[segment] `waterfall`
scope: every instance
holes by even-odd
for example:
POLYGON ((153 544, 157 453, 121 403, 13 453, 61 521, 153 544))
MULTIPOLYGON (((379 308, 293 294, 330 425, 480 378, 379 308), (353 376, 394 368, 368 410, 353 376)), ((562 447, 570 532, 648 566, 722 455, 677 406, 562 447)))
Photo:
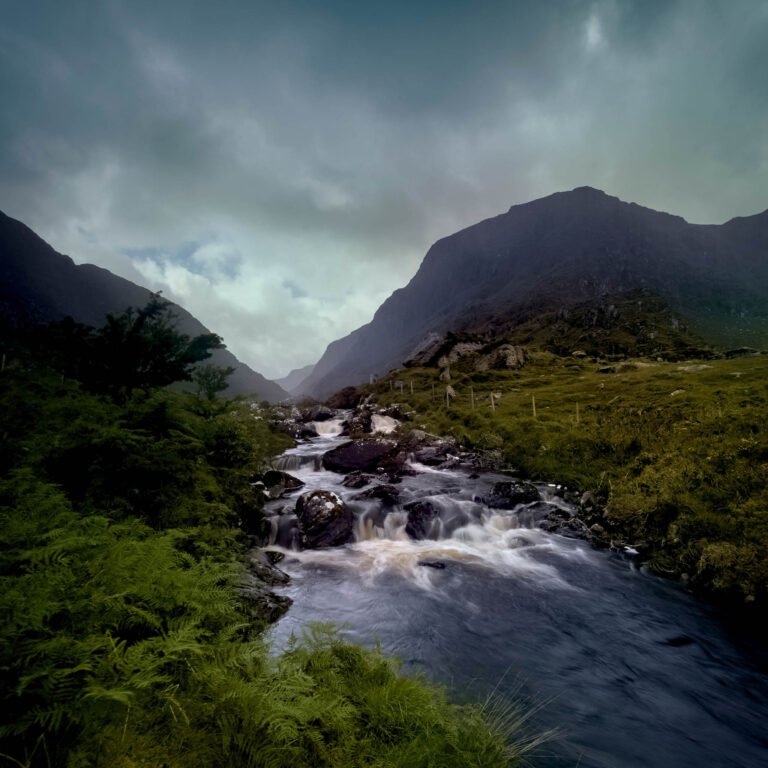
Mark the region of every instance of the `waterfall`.
POLYGON ((344 427, 344 418, 337 418, 324 421, 316 421, 312 422, 312 426, 320 437, 325 437, 336 436, 341 435, 344 427))
POLYGON ((392 433, 400 423, 400 422, 392 417, 376 414, 372 414, 372 432, 376 432, 386 434, 392 433))

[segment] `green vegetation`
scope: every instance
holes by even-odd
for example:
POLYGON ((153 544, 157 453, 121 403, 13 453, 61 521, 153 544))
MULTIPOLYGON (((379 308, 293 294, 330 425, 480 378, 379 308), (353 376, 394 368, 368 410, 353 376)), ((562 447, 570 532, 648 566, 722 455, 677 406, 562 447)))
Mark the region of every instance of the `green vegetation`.
MULTIPOLYGON (((442 691, 417 678, 400 676, 394 661, 340 641, 329 630, 318 628, 279 656, 271 652, 261 636, 266 623, 238 593, 249 534, 261 532, 263 496, 252 485, 268 458, 286 447, 286 438, 271 434, 263 408, 214 398, 220 382, 215 371, 206 371, 198 395, 162 389, 168 378, 188 374, 189 353, 206 341, 175 338, 163 322, 132 334, 137 315, 131 312, 100 331, 70 326, 66 356, 39 355, 45 344, 12 361, 0 375, 1 462, 0 506, 0 764, 11 766, 101 766, 105 768, 232 766, 333 766, 500 766, 514 764, 522 748, 509 745, 515 721, 488 708, 450 705, 442 691), (95 352, 112 331, 125 340, 133 357, 102 353, 96 375, 88 368, 95 352), (119 377, 107 361, 111 356, 122 372, 119 377)), ((59 327, 45 331, 48 351, 61 350, 52 339, 63 330, 59 327)))
POLYGON ((612 538, 636 546, 656 572, 684 578, 708 595, 731 600, 764 602, 768 594, 768 434, 763 426, 768 419, 768 358, 760 356, 729 360, 721 359, 682 363, 629 360, 611 366, 538 351, 521 370, 474 372, 471 356, 451 366, 451 384, 456 395, 446 407, 446 386, 434 368, 414 368, 394 373, 363 391, 377 391, 380 404, 396 400, 415 412, 414 423, 436 433, 453 435, 466 447, 495 452, 500 463, 533 478, 563 483, 575 490, 593 492, 604 508, 600 522, 612 538), (402 395, 393 381, 405 381, 402 395), (499 395, 491 408, 491 393, 499 395))

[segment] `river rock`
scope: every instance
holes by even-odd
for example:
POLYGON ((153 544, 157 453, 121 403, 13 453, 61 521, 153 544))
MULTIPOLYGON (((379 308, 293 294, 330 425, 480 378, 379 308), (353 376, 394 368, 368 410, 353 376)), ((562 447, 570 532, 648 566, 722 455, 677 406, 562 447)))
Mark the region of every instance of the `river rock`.
POLYGON ((439 515, 439 509, 427 500, 418 500, 413 502, 408 503, 404 507, 408 514, 407 524, 405 529, 407 534, 413 539, 421 540, 428 538, 432 530, 434 521, 439 515))
POLYGON ((238 590, 240 596, 243 600, 249 618, 253 621, 262 624, 274 623, 286 613, 294 601, 289 597, 276 594, 254 574, 248 574, 243 578, 238 590))
POLYGON ((530 503, 541 499, 539 492, 532 483, 524 481, 514 480, 516 481, 504 481, 495 483, 486 500, 487 505, 492 508, 507 509, 511 509, 520 504, 530 503))
POLYGON ((377 499, 381 500, 384 505, 389 506, 395 506, 399 501, 399 490, 390 484, 378 484, 354 496, 352 500, 377 499))
POLYGON ((341 482, 341 485, 348 488, 357 489, 364 487, 370 483, 373 478, 356 470, 347 474, 341 482))
POLYGON ((269 554, 261 550, 254 550, 250 553, 249 562, 249 568, 240 581, 238 591, 243 600, 250 619, 260 623, 272 623, 278 620, 288 609, 293 602, 290 598, 276 594, 269 588, 276 585, 283 585, 289 582, 289 576, 274 565, 269 554))
POLYGON ((402 465, 403 461, 398 455, 398 445, 396 441, 384 438, 373 438, 346 443, 325 453, 322 458, 324 469, 345 474, 357 470, 362 472, 369 471, 388 470, 402 465))
POLYGON ((357 408, 352 416, 345 421, 343 434, 350 435, 370 434, 372 430, 372 423, 373 411, 371 406, 363 405, 357 408))
POLYGON ((249 561, 249 570, 256 578, 264 584, 270 586, 287 584, 290 580, 289 576, 275 565, 268 553, 262 550, 254 550, 250 552, 249 561))
POLYGON ((325 421, 334 418, 335 414, 332 409, 322 404, 318 404, 310 408, 307 412, 304 420, 308 422, 325 421))
POLYGON ((271 469, 266 472, 262 479, 270 499, 276 499, 288 492, 295 490, 304 486, 304 482, 284 471, 271 469))
POLYGON ((325 490, 315 490, 303 494, 297 499, 296 512, 302 545, 306 548, 316 548, 336 546, 346 543, 352 537, 353 523, 353 516, 351 511, 335 493, 325 490))

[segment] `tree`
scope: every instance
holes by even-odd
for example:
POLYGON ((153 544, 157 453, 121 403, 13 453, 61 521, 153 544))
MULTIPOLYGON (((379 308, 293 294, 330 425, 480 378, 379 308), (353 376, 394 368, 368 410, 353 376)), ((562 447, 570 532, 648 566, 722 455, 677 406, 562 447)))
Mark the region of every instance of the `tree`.
POLYGON ((171 303, 157 294, 151 294, 147 305, 138 311, 131 307, 119 316, 107 315, 107 322, 93 337, 93 366, 88 377, 90 384, 100 391, 105 391, 118 400, 127 399, 137 388, 146 391, 165 386, 177 381, 191 381, 194 365, 210 357, 212 350, 223 347, 222 339, 217 334, 209 333, 191 337, 176 330, 176 317, 171 308, 171 303))
POLYGON ((192 377, 197 386, 197 396, 202 399, 203 397, 209 401, 213 401, 218 393, 224 391, 228 386, 227 378, 235 371, 235 368, 230 366, 224 367, 217 366, 210 364, 197 366, 193 372, 192 377))

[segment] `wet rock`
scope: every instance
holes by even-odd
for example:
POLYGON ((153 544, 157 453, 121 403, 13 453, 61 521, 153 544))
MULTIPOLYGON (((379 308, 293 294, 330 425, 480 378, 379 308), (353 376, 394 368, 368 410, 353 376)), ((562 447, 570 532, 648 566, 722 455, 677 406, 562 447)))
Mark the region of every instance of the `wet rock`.
POLYGON ((589 530, 592 535, 601 537, 605 535, 605 529, 599 524, 594 524, 590 526, 589 530))
POLYGON ((389 506, 395 506, 399 501, 399 490, 390 484, 380 484, 372 487, 361 493, 354 496, 352 500, 375 499, 381 500, 384 505, 389 506))
POLYGON ((250 553, 249 562, 249 570, 243 577, 239 585, 238 591, 245 604, 250 618, 256 622, 273 623, 283 616, 293 602, 290 598, 275 594, 269 587, 287 584, 290 580, 287 574, 275 567, 269 555, 281 553, 267 553, 261 550, 256 550, 250 553))
POLYGON ((611 540, 607 537, 606 532, 603 526, 597 523, 596 523, 588 527, 586 534, 586 538, 594 545, 601 548, 605 548, 611 546, 611 540))
POLYGON ((492 508, 505 509, 510 509, 519 504, 525 504, 540 500, 540 494, 534 485, 530 482, 514 480, 516 481, 504 481, 495 483, 486 500, 487 505, 492 508))
POLYGON ((256 577, 263 584, 272 586, 277 585, 281 585, 289 583, 290 577, 276 566, 272 561, 268 554, 262 550, 257 550, 250 553, 249 562, 249 567, 250 573, 256 577))
POLYGON ((286 558, 284 553, 272 550, 264 550, 264 554, 272 565, 282 562, 286 558))
POLYGON ((446 458, 453 446, 448 443, 438 443, 433 445, 428 445, 413 452, 413 457, 414 461, 430 466, 436 466, 444 462, 446 458))
POLYGON ((277 622, 288 610, 293 602, 289 597, 275 594, 256 576, 252 574, 247 574, 239 586, 238 592, 245 604, 250 619, 256 622, 267 624, 277 622))
POLYGON ((384 438, 373 438, 346 443, 325 453, 322 458, 323 467, 328 470, 345 474, 354 471, 384 471, 401 466, 405 458, 398 456, 398 445, 395 440, 384 438))
POLYGON ((305 483, 299 479, 281 470, 276 470, 272 469, 267 471, 263 476, 262 480, 270 499, 277 499, 286 493, 303 487, 305 483))
POLYGON ((446 564, 442 561, 430 560, 421 560, 417 562, 417 566, 427 567, 439 570, 442 570, 446 568, 446 564))
POLYGON ((543 527, 542 521, 553 522, 557 525, 565 518, 570 517, 557 508, 545 502, 538 502, 526 507, 522 507, 518 510, 515 513, 520 525, 527 528, 532 528, 536 526, 543 527))
POLYGON ((434 504, 427 500, 418 500, 405 505, 404 508, 408 513, 408 517, 405 530, 412 539, 421 540, 429 538, 433 528, 433 524, 439 515, 439 510, 434 504))
POLYGON ((357 408, 355 412, 345 423, 343 434, 370 434, 372 430, 372 424, 373 410, 371 406, 365 405, 357 408))
POLYGON ((324 405, 318 404, 308 410, 305 417, 305 421, 311 422, 320 421, 325 421, 334 418, 335 412, 330 408, 324 405))
POLYGON ((351 539, 353 527, 353 516, 351 511, 335 493, 325 490, 317 490, 302 494, 297 501, 296 512, 302 545, 306 548, 318 548, 342 545, 351 539))
POLYGON ((364 474, 356 470, 345 476, 341 483, 342 486, 354 489, 358 489, 364 487, 370 483, 373 478, 369 475, 364 474))
POLYGON ((562 521, 557 529, 560 534, 569 538, 587 538, 588 529, 585 523, 578 518, 575 517, 569 520, 562 521))

